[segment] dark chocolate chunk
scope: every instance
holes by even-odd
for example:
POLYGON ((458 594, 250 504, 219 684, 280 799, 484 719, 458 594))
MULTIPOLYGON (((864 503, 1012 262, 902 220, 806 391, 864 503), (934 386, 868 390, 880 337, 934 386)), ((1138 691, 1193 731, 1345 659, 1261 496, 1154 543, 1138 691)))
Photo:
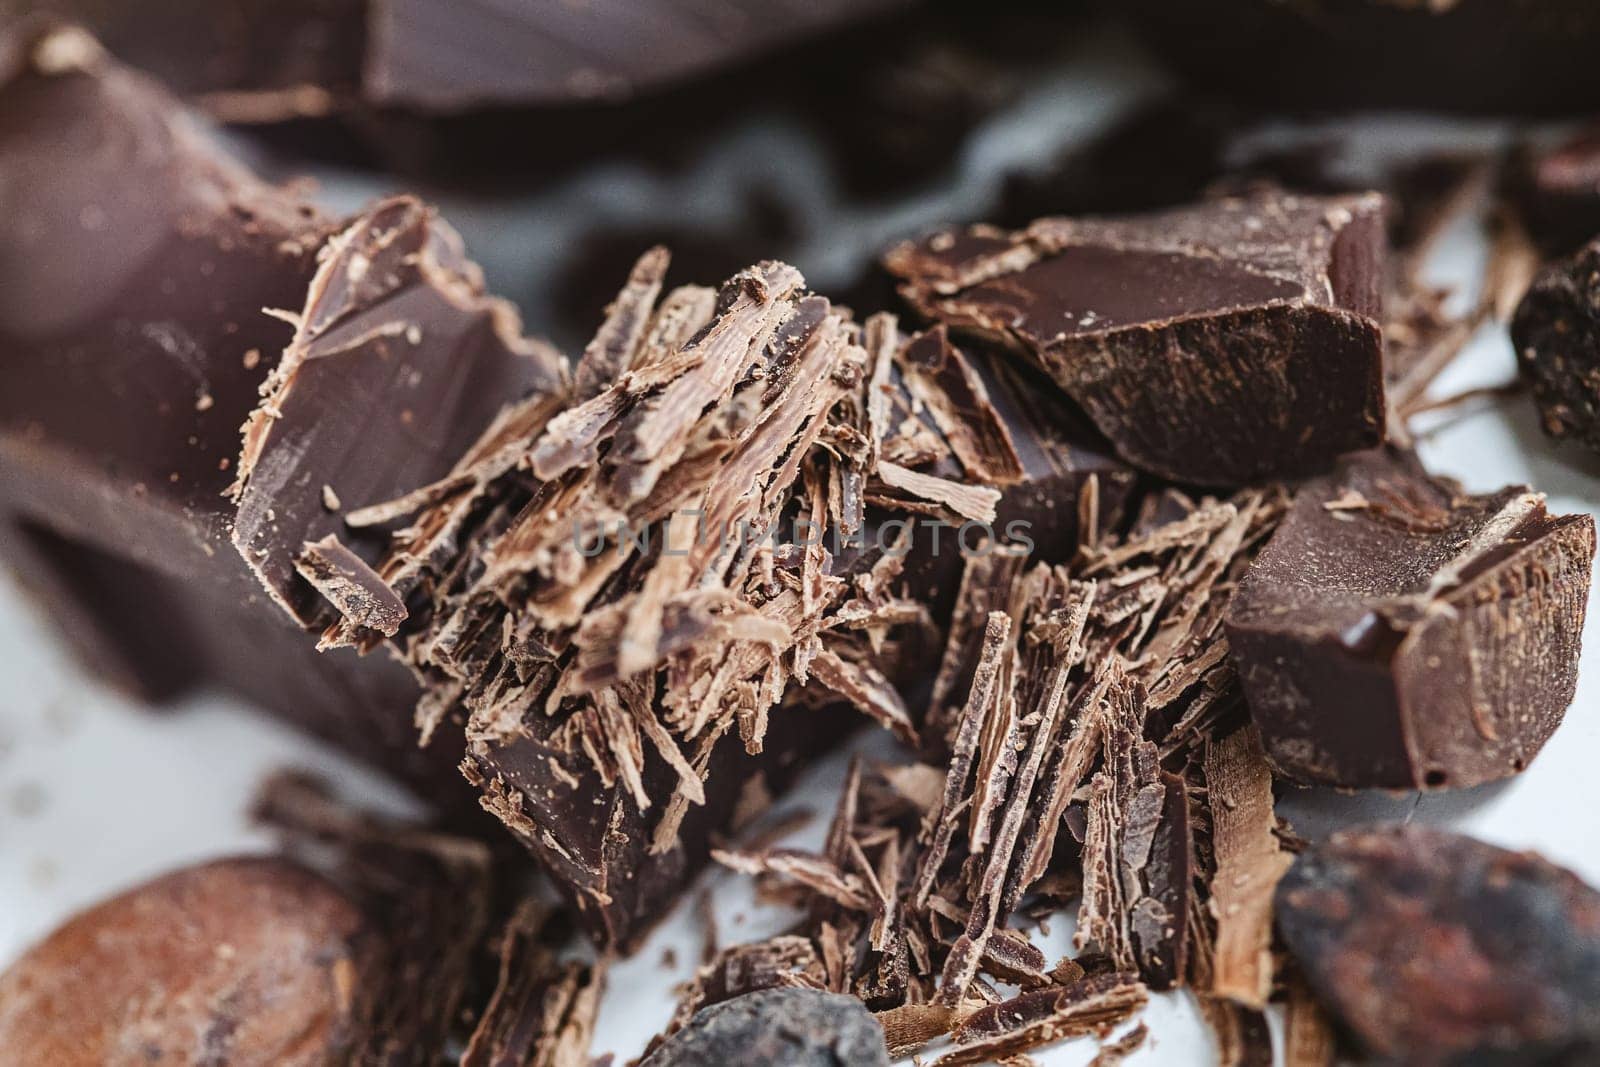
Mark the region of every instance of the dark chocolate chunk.
POLYGON ((1600 102, 1600 76, 1590 59, 1600 44, 1600 12, 1585 0, 1444 0, 1440 2, 1401 2, 1397 0, 1218 0, 1202 5, 1173 4, 1163 0, 1134 0, 1119 7, 1162 58, 1198 89, 1286 109, 1420 108, 1472 112, 1589 112, 1600 102))
POLYGON ((297 580, 295 562, 305 544, 345 532, 344 513, 391 499, 397 490, 426 485, 467 449, 511 397, 547 397, 552 408, 566 395, 564 359, 547 345, 524 338, 513 307, 486 295, 481 271, 468 260, 456 232, 418 201, 403 196, 382 202, 349 223, 331 238, 305 296, 289 309, 297 325, 294 336, 262 387, 262 401, 246 423, 233 494, 239 505, 231 540, 274 599, 306 626, 316 624, 318 599, 297 580))
POLYGON ((1506 851, 1456 834, 1413 826, 1348 830, 1300 855, 1275 894, 1278 930, 1317 998, 1372 1057, 1421 1066, 1471 1064, 1590 1064, 1600 1058, 1600 895, 1573 875, 1536 855, 1506 851))
POLYGON ((1302 487, 1290 513, 1249 571, 1228 612, 1230 647, 1269 757, 1278 773, 1298 782, 1393 789, 1462 787, 1506 777, 1523 770, 1560 723, 1573 696, 1595 541, 1591 515, 1550 515, 1541 496, 1519 486, 1482 496, 1465 495, 1455 484, 1428 476, 1411 456, 1382 450, 1347 457, 1333 474, 1302 487))
POLYGON ((1383 203, 1380 197, 1320 198, 1268 193, 1249 198, 1219 200, 1176 211, 1117 219, 1044 219, 1013 235, 980 226, 893 249, 886 261, 909 301, 927 317, 1008 345, 1042 367, 1088 415, 1126 461, 1165 478, 1200 484, 1225 485, 1326 469, 1339 454, 1380 442, 1384 415, 1379 317, 1384 252, 1383 203))
POLYGON ((1510 328, 1522 379, 1530 385, 1547 434, 1557 439, 1572 439, 1593 451, 1600 451, 1600 240, 1586 245, 1572 257, 1549 266, 1540 273, 1518 307, 1510 328))
POLYGON ((239 431, 297 331, 261 309, 288 309, 319 361, 271 377, 278 406, 262 413, 243 535, 280 596, 297 605, 316 600, 294 567, 304 543, 336 533, 355 551, 371 543, 342 529, 347 509, 403 493, 441 476, 499 408, 538 381, 539 362, 503 336, 508 313, 483 297, 474 269, 441 252, 427 280, 402 263, 394 276, 373 274, 358 293, 342 285, 358 251, 371 248, 374 221, 392 222, 395 246, 450 250, 454 238, 417 203, 399 199, 341 230, 298 194, 265 185, 238 165, 159 86, 111 61, 81 30, 35 29, 6 39, 0 71, 0 189, 17 224, 0 228, 0 262, 9 278, 0 301, 0 551, 54 612, 93 672, 151 697, 168 697, 196 684, 219 684, 422 786, 441 803, 467 799, 448 746, 419 750, 409 711, 419 693, 413 676, 389 657, 319 657, 303 629, 274 606, 230 538, 237 510, 222 494, 239 473, 239 431), (414 352, 411 326, 448 347, 414 352), (391 297, 380 311, 350 306, 380 291, 391 297), (283 478, 276 501, 262 503, 275 478, 283 478), (321 315, 335 306, 345 312, 336 324, 321 315))
POLYGON ((869 1067, 889 1064, 883 1030, 857 998, 806 988, 778 988, 753 992, 700 1010, 685 1027, 643 1060, 640 1067, 692 1067, 714 1063, 756 1063, 778 1067, 869 1067))

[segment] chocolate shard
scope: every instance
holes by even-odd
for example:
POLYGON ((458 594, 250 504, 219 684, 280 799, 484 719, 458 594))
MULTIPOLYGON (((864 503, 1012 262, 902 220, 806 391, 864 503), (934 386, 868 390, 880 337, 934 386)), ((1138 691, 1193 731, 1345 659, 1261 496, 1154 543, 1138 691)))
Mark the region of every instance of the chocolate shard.
POLYGON ((1412 825, 1348 830, 1302 854, 1280 884, 1276 896, 1278 930, 1317 998, 1372 1057, 1422 1066, 1475 1063, 1584 1064, 1600 1058, 1600 895, 1571 873, 1531 853, 1510 852, 1456 834, 1412 825))
POLYGON ((494 991, 462 1053, 460 1067, 562 1067, 587 1061, 603 987, 604 965, 562 959, 543 941, 547 927, 559 926, 550 910, 535 902, 526 900, 513 915, 502 935, 499 969, 494 991))
POLYGON ((1381 196, 1311 197, 1269 192, 1146 215, 1099 219, 1043 219, 1014 234, 983 227, 944 233, 893 249, 885 259, 904 296, 921 314, 1015 350, 1046 371, 1085 412, 1125 461, 1165 478, 1195 484, 1230 485, 1327 469, 1338 455, 1377 444, 1383 436, 1381 292, 1385 247, 1381 196))
POLYGON ((1120 8, 1159 55, 1194 87, 1282 110, 1317 109, 1407 108, 1500 114, 1508 112, 1590 113, 1600 101, 1600 78, 1589 59, 1600 42, 1600 14, 1584 0, 1546 0, 1535 5, 1512 0, 1303 0, 1291 4, 1270 0, 1222 0, 1200 7, 1171 5, 1163 0, 1134 0, 1120 8), (1539 70, 1538 79, 1524 77, 1526 70, 1539 70))
POLYGON ((889 1060, 882 1027, 856 998, 804 988, 777 988, 749 993, 698 1011, 685 1027, 641 1061, 640 1067, 695 1067, 702 1064, 738 1062, 768 1064, 777 1067, 888 1067, 889 1060))
POLYGON ((546 344, 523 338, 517 312, 508 304, 485 295, 481 271, 466 257, 459 236, 430 209, 408 196, 380 202, 330 238, 306 295, 289 309, 296 326, 294 336, 261 388, 262 401, 246 422, 233 495, 239 505, 231 539, 273 599, 308 628, 321 622, 321 599, 297 579, 295 562, 305 544, 345 531, 343 508, 358 510, 430 481, 472 445, 510 397, 543 397, 551 410, 566 397, 564 359, 546 344))
POLYGON ((451 114, 490 107, 559 105, 624 99, 752 58, 837 27, 907 6, 909 0, 824 0, 774 11, 757 0, 664 0, 644 7, 622 0, 574 5, 512 5, 476 0, 441 7, 428 0, 236 0, 197 7, 179 0, 155 0, 134 7, 111 0, 0 0, 0 26, 39 11, 82 23, 105 40, 118 56, 157 75, 225 120, 254 123, 323 116, 362 107, 401 108, 424 113, 451 114))
POLYGON ((1333 474, 1302 487, 1287 518, 1253 565, 1228 611, 1228 639, 1256 722, 1275 772, 1297 782, 1396 789, 1462 787, 1506 777, 1523 770, 1561 721, 1573 697, 1595 542, 1593 517, 1550 515, 1542 497, 1518 486, 1478 497, 1428 475, 1409 454, 1380 450, 1347 457, 1333 474))
POLYGON ((1521 379, 1531 386, 1545 432, 1556 439, 1569 439, 1600 453, 1600 316, 1595 299, 1600 290, 1600 242, 1590 242, 1568 259, 1549 265, 1537 277, 1517 308, 1511 328, 1521 379))

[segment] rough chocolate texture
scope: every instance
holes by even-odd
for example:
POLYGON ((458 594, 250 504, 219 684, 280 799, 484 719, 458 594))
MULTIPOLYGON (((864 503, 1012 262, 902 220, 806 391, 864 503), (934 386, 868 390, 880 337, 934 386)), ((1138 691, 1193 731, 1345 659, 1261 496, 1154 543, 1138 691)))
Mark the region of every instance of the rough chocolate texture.
POLYGON ((1325 198, 1266 193, 1148 215, 1103 219, 1043 219, 1013 234, 981 226, 897 247, 885 260, 907 299, 925 316, 1014 348, 1050 374, 1129 463, 1171 480, 1224 486, 1326 469, 1339 454, 1376 444, 1383 438, 1382 347, 1379 324, 1384 253, 1383 200, 1375 196, 1325 198))
POLYGON ((1589 59, 1600 44, 1600 12, 1584 0, 1446 0, 1437 3, 1402 0, 1221 0, 1203 5, 1170 4, 1164 0, 1138 0, 1121 6, 1154 50, 1196 87, 1283 109, 1390 107, 1476 112, 1587 113, 1600 103, 1600 76, 1589 59))
POLYGON ((1519 305, 1512 323, 1512 338, 1522 379, 1530 385, 1547 434, 1558 439, 1570 439, 1592 450, 1600 452, 1600 242, 1587 244, 1570 258, 1549 266, 1539 275, 1519 305))
POLYGON ((750 993, 700 1010, 686 1026, 642 1061, 640 1067, 694 1067, 701 1064, 744 1062, 786 1067, 887 1067, 889 1061, 882 1028, 856 998, 804 988, 777 988, 750 993))
POLYGON ((1302 854, 1280 884, 1276 896, 1278 930, 1317 998, 1370 1055, 1386 1061, 1420 1065, 1509 1064, 1586 1065, 1600 1057, 1600 895, 1567 871, 1533 854, 1509 852, 1448 832, 1408 826, 1352 829, 1302 854))
POLYGON ((1228 636, 1253 714, 1276 772, 1298 782, 1391 789, 1464 787, 1521 772, 1559 724, 1573 697, 1595 542, 1592 516, 1548 514, 1542 497, 1520 486, 1481 496, 1466 495, 1453 483, 1429 477, 1413 457, 1388 450, 1347 457, 1333 474, 1302 487, 1289 515, 1255 562, 1228 611, 1228 636))

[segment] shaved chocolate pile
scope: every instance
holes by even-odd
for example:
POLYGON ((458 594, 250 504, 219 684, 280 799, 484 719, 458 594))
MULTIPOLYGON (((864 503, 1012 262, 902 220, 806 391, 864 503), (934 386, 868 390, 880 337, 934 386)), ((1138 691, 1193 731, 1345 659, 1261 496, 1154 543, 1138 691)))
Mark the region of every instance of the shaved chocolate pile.
POLYGON ((1397 789, 1463 787, 1510 776, 1525 768, 1560 722, 1572 698, 1596 540, 1591 515, 1549 515, 1541 496, 1519 486, 1482 496, 1465 495, 1454 483, 1429 477, 1409 454, 1379 451, 1348 457, 1333 474, 1301 488, 1291 512, 1248 574, 1228 613, 1228 633, 1253 714, 1276 772, 1298 782, 1397 789))
POLYGON ((944 233, 890 251, 885 264, 902 282, 901 293, 923 315, 1014 349, 1050 374, 1129 463, 1167 479, 1205 485, 1233 485, 1326 469, 1339 454, 1379 443, 1384 431, 1380 318, 1384 254, 1383 201, 1376 196, 1324 198, 1267 193, 1148 215, 1109 219, 1044 219, 1014 234, 983 227, 944 233))
POLYGON ((131 1056, 154 1062, 430 1062, 443 1053, 467 984, 468 970, 489 915, 490 851, 477 842, 364 820, 335 806, 303 781, 285 779, 267 792, 267 813, 296 839, 283 856, 224 859, 176 871, 119 895, 72 918, 0 976, 0 1043, 17 1063, 122 1063, 131 1056))
POLYGON ((852 769, 822 854, 776 849, 719 852, 716 858, 808 909, 795 931, 763 942, 729 947, 702 969, 681 1005, 676 1026, 705 1005, 755 989, 794 984, 854 994, 879 1013, 893 1054, 905 1055, 951 1034, 940 1063, 984 1062, 1072 1036, 1101 1032, 1140 1009, 1148 989, 1192 985, 1230 1022, 1232 997, 1260 1011, 1270 982, 1270 911, 1262 903, 1285 864, 1275 841, 1269 775, 1257 743, 1241 744, 1244 707, 1227 656, 1221 618, 1232 589, 1284 510, 1282 493, 1250 491, 1228 501, 1191 502, 1175 492, 1152 497, 1129 535, 1086 544, 1072 567, 1033 566, 1017 553, 996 552, 969 560, 921 746, 935 761, 852 769), (1047 913, 1081 892, 1076 960, 1047 961, 1017 922, 1036 907, 1047 913), (1207 910, 1207 885, 1227 879, 1217 919, 1207 910))
POLYGON ((1530 853, 1509 852, 1455 834, 1413 826, 1348 830, 1302 854, 1277 890, 1278 924, 1287 946, 1317 994, 1369 1056, 1410 1064, 1513 1063, 1582 1064, 1600 1057, 1600 895, 1569 872, 1530 853))
MULTIPOLYGON (((1053 420, 997 367, 970 363, 940 330, 906 338, 887 315, 858 326, 804 289, 799 273, 781 263, 760 264, 715 291, 694 286, 661 292, 669 257, 659 249, 642 258, 574 372, 570 394, 554 385, 506 409, 447 477, 396 500, 343 513, 354 531, 405 522, 375 568, 358 568, 336 542, 307 541, 297 562, 341 613, 324 631, 323 645, 371 648, 392 635, 424 687, 416 720, 424 745, 449 721, 465 724, 468 777, 484 790, 486 805, 547 863, 604 941, 629 944, 659 912, 659 901, 696 868, 734 800, 755 776, 793 773, 795 756, 828 743, 815 721, 830 702, 847 702, 908 740, 918 728, 893 680, 914 678, 932 629, 926 608, 896 591, 913 562, 923 598, 953 587, 962 554, 1011 535, 1062 553, 1118 514, 1132 475, 1053 420)), ((346 337, 405 337, 405 318, 344 321, 325 344, 348 359, 346 337)), ((281 385, 267 403, 269 432, 327 421, 293 418, 294 396, 281 385)), ((320 455, 291 433, 278 449, 300 465, 320 455)), ((342 292, 337 255, 324 262, 327 291, 342 292)), ((314 470, 275 483, 318 485, 314 470)))
POLYGON ((1550 265, 1538 276, 1517 309, 1511 327, 1522 380, 1531 386, 1545 432, 1556 439, 1571 439, 1593 451, 1600 451, 1600 311, 1595 300, 1600 287, 1600 243, 1591 242, 1567 259, 1550 265))
POLYGON ((0 27, 40 12, 83 23, 128 62, 151 71, 225 120, 249 123, 328 115, 358 106, 393 107, 445 114, 492 106, 565 104, 620 99, 744 60, 839 26, 904 6, 905 0, 832 1, 772 6, 751 1, 659 0, 644 10, 627 0, 531 6, 467 0, 440 6, 429 0, 222 0, 197 6, 178 0, 151 0, 133 6, 113 0, 0 0, 0 27))

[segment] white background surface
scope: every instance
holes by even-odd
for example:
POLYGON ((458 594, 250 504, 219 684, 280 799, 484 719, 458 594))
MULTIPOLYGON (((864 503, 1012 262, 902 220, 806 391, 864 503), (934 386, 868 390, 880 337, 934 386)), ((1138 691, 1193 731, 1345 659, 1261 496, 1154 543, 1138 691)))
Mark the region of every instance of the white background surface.
MULTIPOLYGON (((394 808, 406 804, 399 792, 335 754, 222 697, 200 696, 161 714, 134 707, 81 674, 51 636, 41 614, 0 577, 0 965, 73 912, 105 895, 183 863, 267 846, 245 823, 244 808, 261 775, 288 763, 334 774, 359 799, 394 808)), ((1301 832, 1319 837, 1333 827, 1364 818, 1414 819, 1461 829, 1502 845, 1533 848, 1600 884, 1600 837, 1595 812, 1600 762, 1600 640, 1592 604, 1578 696, 1565 723, 1524 775, 1502 786, 1419 798, 1290 792, 1279 806, 1301 832)), ((1530 399, 1521 395, 1467 408, 1422 442, 1421 451, 1433 470, 1458 477, 1475 492, 1523 481, 1548 493, 1554 511, 1594 511, 1600 502, 1600 457, 1556 446, 1541 436, 1530 399)), ((915 229, 926 216, 960 218, 997 165, 1034 158, 1028 133, 1040 121, 1084 129, 1102 120, 1124 73, 1091 67, 1046 85, 1022 103, 1017 121, 996 123, 970 151, 964 179, 938 200, 857 228, 859 241, 875 246, 915 229)), ((614 970, 593 1051, 631 1059, 668 1018, 676 982, 687 976, 698 957, 702 934, 689 897, 639 956, 614 970), (662 963, 670 947, 678 966, 662 963)), ((1145 1016, 1153 1038, 1130 1063, 1173 1066, 1214 1062, 1208 1038, 1182 995, 1157 998, 1145 1016)), ((745 940, 774 931, 784 916, 753 905, 746 882, 717 871, 708 877, 724 940, 745 940)), ((1439 394, 1510 379, 1514 365, 1504 329, 1491 326, 1435 388, 1439 394)), ((496 279, 496 261, 561 238, 560 231, 510 229, 469 220, 463 230, 496 279)), ((816 768, 781 807, 806 806, 818 813, 799 843, 817 842, 844 770, 842 757, 816 768)), ((1470 278, 1483 252, 1470 226, 1447 239, 1435 259, 1444 276, 1470 278)), ((679 199, 682 187, 639 188, 643 177, 618 174, 606 187, 632 192, 616 203, 679 199)), ((839 269, 840 248, 832 245, 799 262, 821 286, 839 269)), ((1094 1043, 1080 1040, 1040 1054, 1045 1065, 1080 1064, 1092 1057, 1094 1043)), ((753 159, 783 155, 784 131, 750 130, 753 159)), ((367 183, 334 181, 326 189, 334 203, 357 203, 375 190, 367 183)), ((558 191, 574 210, 612 210, 579 187, 558 191)), ((1068 924, 1057 923, 1046 950, 1059 956, 1069 941, 1068 924)), ((520 282, 538 283, 536 256, 518 264, 520 282)), ((806 186, 806 174, 786 167, 782 183, 806 186)), ((715 199, 684 205, 690 216, 715 199)), ((539 327, 538 309, 530 308, 529 328, 539 327)))

